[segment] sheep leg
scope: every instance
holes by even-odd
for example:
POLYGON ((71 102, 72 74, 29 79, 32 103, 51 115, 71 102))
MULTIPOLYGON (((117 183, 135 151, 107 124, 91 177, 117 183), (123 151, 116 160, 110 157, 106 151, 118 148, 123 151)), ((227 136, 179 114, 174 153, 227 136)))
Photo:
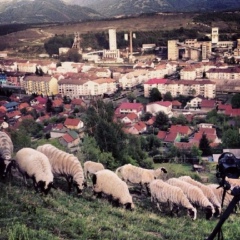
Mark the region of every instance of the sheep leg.
POLYGON ((72 190, 73 180, 73 177, 71 176, 67 176, 66 179, 68 184, 68 188, 69 194, 72 190))

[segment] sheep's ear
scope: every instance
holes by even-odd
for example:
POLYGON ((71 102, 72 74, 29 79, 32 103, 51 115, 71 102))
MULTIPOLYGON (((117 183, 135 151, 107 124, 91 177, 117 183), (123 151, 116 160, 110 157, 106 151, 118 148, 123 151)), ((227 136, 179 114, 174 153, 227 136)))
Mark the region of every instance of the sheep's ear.
POLYGON ((167 173, 167 172, 166 168, 162 167, 161 170, 163 173, 167 173))

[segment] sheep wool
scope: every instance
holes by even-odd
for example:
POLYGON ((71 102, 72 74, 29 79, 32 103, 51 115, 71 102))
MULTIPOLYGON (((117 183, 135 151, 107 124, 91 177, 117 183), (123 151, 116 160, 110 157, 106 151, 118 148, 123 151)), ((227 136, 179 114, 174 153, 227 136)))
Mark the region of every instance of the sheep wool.
POLYGON ((189 176, 182 176, 178 178, 189 183, 200 188, 203 192, 204 194, 209 200, 213 205, 215 208, 215 215, 218 216, 221 212, 221 205, 220 203, 213 192, 212 189, 201 183, 193 179, 189 176))
POLYGON ((67 153, 61 150, 50 144, 44 144, 44 145, 37 147, 37 151, 41 152, 47 156, 50 162, 52 169, 53 175, 56 177, 61 176, 65 177, 68 183, 70 192, 73 183, 76 187, 79 195, 80 194, 81 194, 85 184, 84 176, 82 167, 80 162, 77 157, 76 157, 72 154, 67 153))
POLYGON ((115 173, 110 170, 106 169, 98 171, 99 172, 94 173, 92 178, 93 184, 93 188, 94 194, 99 194, 103 193, 111 197, 120 204, 126 207, 126 209, 130 209, 133 210, 134 208, 132 197, 129 192, 129 190, 127 184, 118 177, 115 173))
POLYGON ((197 211, 190 202, 187 197, 184 193, 181 188, 174 186, 171 185, 159 179, 157 179, 152 181, 149 185, 151 195, 151 199, 152 201, 156 201, 159 208, 158 202, 159 203, 170 203, 170 208, 171 212, 173 209, 173 205, 177 207, 177 212, 179 208, 179 207, 183 207, 187 209, 188 209, 188 215, 194 220, 195 220, 197 215, 197 211))
POLYGON ((84 164, 84 173, 87 180, 90 176, 89 175, 96 173, 96 172, 104 169, 104 167, 102 163, 90 161, 86 161, 84 164))
POLYGON ((52 186, 53 182, 53 175, 51 170, 51 166, 47 157, 43 154, 34 149, 30 148, 23 148, 17 152, 15 157, 16 165, 18 169, 22 175, 26 184, 26 177, 32 178, 33 179, 33 183, 36 191, 38 191, 38 187, 39 188, 46 194, 47 194, 52 186))
MULTIPOLYGON (((222 203, 223 192, 224 190, 221 186, 220 189, 218 184, 210 184, 206 186, 209 187, 214 193, 220 204, 222 203)), ((232 196, 230 191, 227 191, 224 199, 223 206, 228 206, 231 201, 233 198, 233 196, 232 196)))
POLYGON ((129 182, 135 184, 140 184, 142 185, 140 186, 147 185, 152 181, 155 179, 162 178, 163 176, 163 174, 167 173, 167 170, 166 169, 162 167, 155 170, 153 169, 146 169, 139 167, 134 166, 130 164, 126 164, 116 169, 116 174, 121 176, 121 179, 125 181, 125 182, 129 182))
POLYGON ((0 175, 4 177, 6 174, 6 173, 8 166, 11 162, 12 155, 13 153, 13 148, 14 150, 13 144, 11 139, 8 135, 8 134, 2 131, 0 131, 0 175))
POLYGON ((180 187, 186 195, 191 203, 195 206, 202 207, 206 210, 206 219, 210 219, 213 215, 215 212, 214 208, 212 204, 208 199, 203 193, 201 189, 189 183, 184 181, 177 178, 171 178, 167 180, 167 183, 174 186, 180 187))

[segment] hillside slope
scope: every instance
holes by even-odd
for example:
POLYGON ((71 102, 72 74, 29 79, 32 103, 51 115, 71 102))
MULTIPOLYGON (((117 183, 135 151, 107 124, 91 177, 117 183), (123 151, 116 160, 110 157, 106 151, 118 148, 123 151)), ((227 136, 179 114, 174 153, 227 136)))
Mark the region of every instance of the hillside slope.
POLYGON ((23 1, 16 1, 12 2, 12 1, 2 4, 0 8, 0 24, 17 23, 37 23, 60 22, 68 22, 88 20, 95 19, 99 19, 103 17, 102 15, 93 10, 89 8, 75 5, 68 5, 59 0, 37 1, 21 0, 23 1))

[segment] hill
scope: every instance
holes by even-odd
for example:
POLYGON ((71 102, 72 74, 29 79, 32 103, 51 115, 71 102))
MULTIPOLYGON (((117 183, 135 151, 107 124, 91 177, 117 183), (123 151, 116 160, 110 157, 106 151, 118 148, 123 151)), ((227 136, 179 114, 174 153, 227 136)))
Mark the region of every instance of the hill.
POLYGON ((75 5, 68 5, 60 0, 36 1, 24 0, 19 1, 4 1, 0 8, 0 24, 33 23, 63 22, 77 22, 85 20, 95 19, 99 19, 103 17, 103 16, 94 10, 87 7, 83 7, 75 5))
MULTIPOLYGON (((4 182, 0 181, 0 240, 32 239, 56 240, 67 239, 65 240, 87 239, 110 239, 153 240, 166 239, 177 240, 182 239, 186 240, 199 239, 204 239, 209 235, 216 225, 219 219, 215 217, 208 222, 205 218, 205 213, 201 210, 198 211, 197 220, 193 221, 188 217, 185 208, 180 211, 179 217, 170 215, 167 206, 163 208, 163 212, 159 212, 155 205, 152 204, 149 197, 132 192, 136 209, 133 212, 112 206, 105 198, 99 199, 94 199, 91 191, 90 182, 88 189, 85 189, 82 196, 77 197, 76 193, 66 194, 67 184, 65 180, 58 180, 56 184, 58 189, 52 189, 48 196, 43 196, 34 192, 31 181, 28 189, 23 183, 22 179, 15 176, 11 181, 4 182)), ((225 239, 236 239, 240 232, 239 228, 240 220, 238 214, 232 214, 230 218, 226 221, 222 229, 225 239)), ((165 165, 171 172, 171 176, 174 176, 174 172, 179 174, 190 173, 190 167, 178 164, 165 165)))
POLYGON ((93 9, 106 16, 111 17, 127 16, 136 15, 143 13, 166 12, 206 12, 234 10, 240 10, 240 0, 178 0, 125 0, 66 0, 64 1, 73 4, 78 4, 82 6, 87 6, 93 9))

